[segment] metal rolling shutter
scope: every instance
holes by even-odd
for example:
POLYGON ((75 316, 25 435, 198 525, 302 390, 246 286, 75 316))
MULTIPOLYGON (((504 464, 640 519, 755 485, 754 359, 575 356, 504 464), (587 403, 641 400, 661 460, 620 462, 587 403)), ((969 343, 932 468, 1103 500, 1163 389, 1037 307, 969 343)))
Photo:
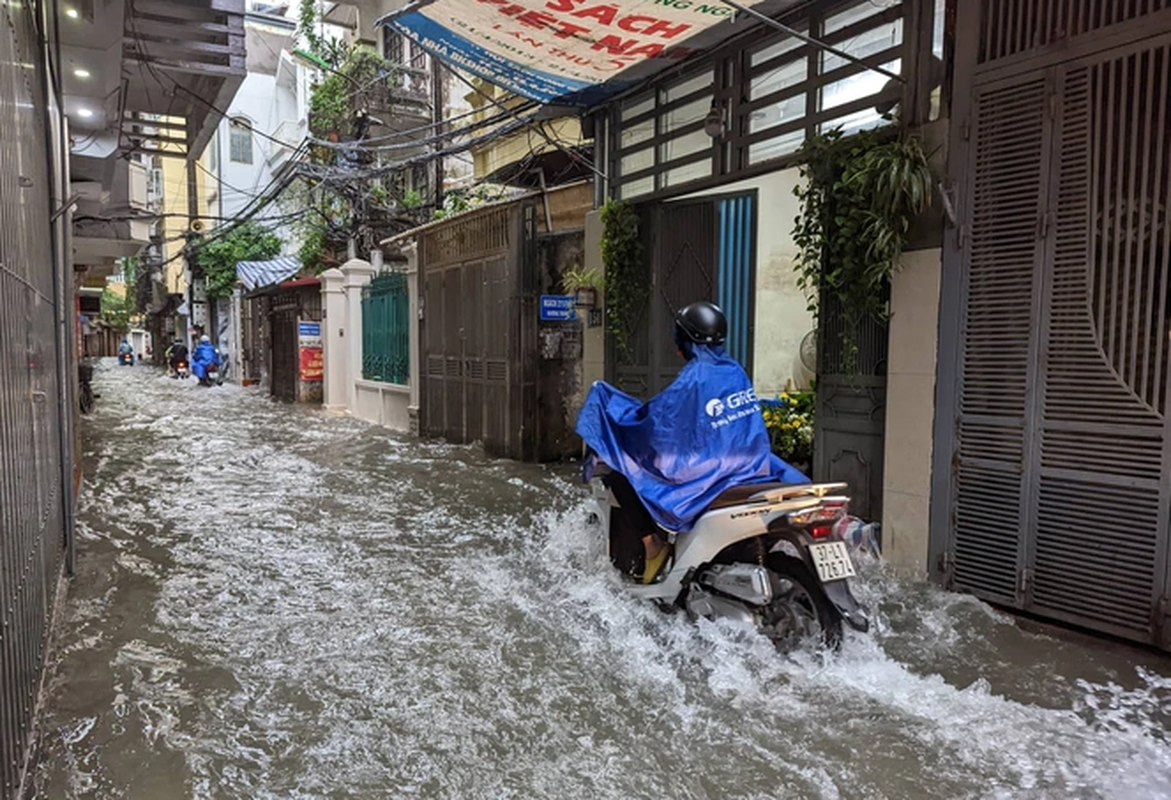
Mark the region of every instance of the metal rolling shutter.
POLYGON ((954 517, 955 581, 958 587, 999 602, 1016 603, 1021 538, 1025 523, 1024 454, 1033 312, 1036 305, 1034 265, 1039 259, 1038 223, 1042 206, 1047 98, 1045 79, 1034 77, 984 89, 977 96, 972 152, 971 231, 966 273, 957 458, 954 465, 955 495, 954 517))
POLYGON ((1167 507, 1162 493, 1168 370, 1168 182, 1168 47, 1142 50, 1087 66, 1073 67, 1060 76, 1054 179, 1056 201, 1047 282, 1044 410, 1039 458, 1035 552, 1029 570, 1029 608, 1132 638, 1149 638, 1152 606, 1162 582, 1157 573, 1167 507))

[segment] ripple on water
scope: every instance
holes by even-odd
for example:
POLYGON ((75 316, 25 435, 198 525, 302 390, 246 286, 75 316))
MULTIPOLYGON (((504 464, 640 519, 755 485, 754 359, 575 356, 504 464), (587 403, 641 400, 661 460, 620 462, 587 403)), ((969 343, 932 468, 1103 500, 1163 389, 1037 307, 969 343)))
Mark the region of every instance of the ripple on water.
POLYGON ((675 797, 684 798, 1153 797, 1171 785, 1171 750, 1166 741, 1171 668, 1157 656, 1030 633, 978 601, 896 579, 877 565, 866 568, 860 592, 877 611, 874 633, 850 636, 839 658, 808 652, 780 658, 762 638, 734 625, 667 616, 626 596, 585 520, 587 508, 572 471, 492 460, 473 448, 418 442, 312 409, 280 405, 239 387, 206 390, 139 368, 99 370, 100 407, 85 427, 87 483, 80 505, 81 560, 62 628, 50 690, 37 792, 41 797, 450 797, 454 798, 675 797))

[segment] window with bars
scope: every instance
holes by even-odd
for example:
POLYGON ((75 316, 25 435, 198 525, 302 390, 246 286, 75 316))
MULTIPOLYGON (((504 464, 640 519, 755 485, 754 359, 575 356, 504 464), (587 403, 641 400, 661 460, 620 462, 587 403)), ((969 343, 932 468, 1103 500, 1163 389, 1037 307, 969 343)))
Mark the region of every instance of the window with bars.
POLYGON ((397 81, 399 88, 411 94, 424 95, 429 92, 429 57, 426 51, 406 37, 388 27, 383 27, 383 57, 393 66, 405 68, 397 81))
POLYGON ((383 27, 383 56, 386 61, 393 65, 402 65, 406 63, 405 58, 407 43, 403 35, 394 30, 389 25, 383 27))
POLYGON ((253 164, 253 141, 251 125, 247 120, 235 119, 230 122, 229 129, 229 153, 230 161, 234 163, 247 164, 253 164))
MULTIPOLYGON (((770 28, 762 28, 752 40, 736 42, 718 50, 680 77, 624 99, 610 107, 610 173, 619 198, 634 198, 712 177, 732 175, 794 154, 808 135, 840 127, 848 134, 886 124, 904 94, 901 82, 770 28), (712 125, 703 124, 713 114, 712 125)), ((895 1, 852 0, 787 24, 871 65, 900 75, 911 54, 904 29, 910 3, 895 1)))

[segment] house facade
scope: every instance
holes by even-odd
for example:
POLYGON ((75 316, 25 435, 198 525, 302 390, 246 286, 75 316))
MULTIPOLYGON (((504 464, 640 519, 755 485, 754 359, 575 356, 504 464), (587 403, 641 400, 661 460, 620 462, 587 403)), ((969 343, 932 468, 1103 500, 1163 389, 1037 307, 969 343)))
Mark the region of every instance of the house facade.
MULTIPOLYGON (((730 348, 744 363, 762 395, 817 379, 818 416, 814 479, 849 481, 858 514, 882 520, 884 553, 900 567, 1013 609, 1158 646, 1171 647, 1171 443, 1167 427, 1171 303, 1166 296, 1168 231, 1171 4, 1164 0, 1118 3, 1107 0, 931 0, 772 2, 753 7, 770 21, 725 6, 721 23, 659 20, 678 42, 652 45, 610 36, 559 44, 566 25, 642 25, 587 7, 559 17, 563 4, 509 4, 492 32, 467 28, 458 15, 481 13, 471 0, 445 0, 396 22, 409 32, 434 29, 440 10, 455 17, 447 47, 500 56, 483 75, 551 108, 577 105, 594 142, 595 201, 628 200, 638 212, 652 291, 644 327, 622 359, 608 343, 590 366, 635 394, 653 394, 677 369, 668 338, 672 310, 702 296, 724 304, 731 322, 730 348), (888 315, 854 332, 859 349, 852 360, 841 353, 841 321, 827 305, 815 324, 795 283, 793 234, 801 145, 809 136, 839 128, 846 134, 883 127, 921 137, 938 180, 931 207, 915 227, 889 288, 888 315), (527 50, 503 40, 523 26, 527 50), (572 59, 572 67, 542 59, 545 52, 572 59)), ((596 264, 602 228, 592 216, 586 223, 585 262, 596 264)))

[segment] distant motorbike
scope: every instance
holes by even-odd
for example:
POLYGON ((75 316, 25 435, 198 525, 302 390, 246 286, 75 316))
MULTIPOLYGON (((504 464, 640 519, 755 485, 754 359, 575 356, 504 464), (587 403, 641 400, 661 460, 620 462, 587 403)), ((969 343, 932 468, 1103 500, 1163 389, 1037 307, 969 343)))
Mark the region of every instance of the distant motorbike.
POLYGON ((206 367, 204 376, 199 379, 200 386, 217 386, 222 385, 222 381, 220 375, 219 367, 215 364, 211 364, 206 367))
POLYGON ((118 355, 119 365, 134 366, 134 357, 133 353, 122 353, 118 355))
POLYGON ((173 378, 182 379, 186 379, 190 377, 190 366, 186 360, 179 360, 173 365, 172 376, 173 378))
MULTIPOLYGON (((694 617, 729 618, 754 626, 783 651, 812 638, 831 648, 840 647, 843 620, 857 631, 869 630, 869 616, 850 591, 849 578, 856 575, 848 548, 836 531, 836 524, 845 517, 849 500, 843 493, 846 483, 793 485, 766 483, 735 487, 718 496, 689 532, 668 536, 672 551, 655 582, 646 585, 630 583, 631 594, 654 602, 666 610, 683 610, 694 617)), ((599 512, 590 519, 601 524, 610 544, 611 558, 618 567, 610 517, 621 510, 603 475, 590 481, 599 512)))
POLYGON ((212 363, 207 366, 205 370, 205 375, 198 380, 201 386, 222 386, 225 378, 227 366, 226 358, 217 351, 217 356, 219 359, 219 364, 212 363))

